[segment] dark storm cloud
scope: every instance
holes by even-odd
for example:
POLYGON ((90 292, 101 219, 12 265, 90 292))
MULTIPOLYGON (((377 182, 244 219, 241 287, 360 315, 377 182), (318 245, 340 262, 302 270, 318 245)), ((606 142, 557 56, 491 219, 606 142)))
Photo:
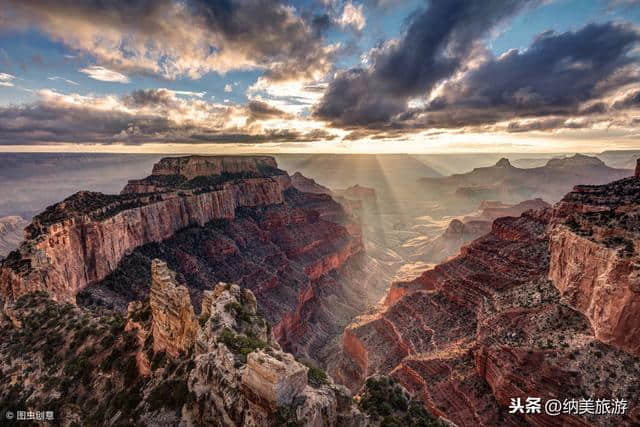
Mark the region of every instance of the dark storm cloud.
POLYGON ((627 95, 621 99, 615 102, 612 106, 612 108, 617 109, 624 109, 632 107, 640 107, 640 89, 627 95))
POLYGON ((467 61, 481 38, 497 25, 527 5, 539 2, 532 0, 465 1, 461 0, 439 0, 430 2, 428 9, 414 13, 410 20, 407 31, 399 41, 385 44, 371 53, 371 69, 354 69, 340 72, 330 85, 315 111, 315 116, 343 125, 362 125, 387 121, 406 109, 409 98, 429 91, 439 82, 449 77, 467 61))
POLYGON ((120 135, 119 140, 126 139, 125 134, 152 135, 167 132, 171 127, 171 123, 165 118, 154 116, 128 114, 123 112, 96 111, 89 109, 79 109, 65 108, 58 106, 50 106, 40 103, 32 105, 17 107, 6 107, 0 109, 0 144, 6 145, 27 144, 42 142, 52 143, 61 142, 112 142, 116 140, 116 135, 120 135))
POLYGON ((611 105, 604 99, 612 93, 638 81, 638 56, 630 53, 640 43, 640 33, 633 26, 620 23, 590 24, 575 32, 556 33, 548 31, 538 36, 527 50, 521 51, 514 49, 498 57, 478 47, 477 41, 496 23, 518 10, 520 3, 507 1, 506 7, 497 11, 495 2, 483 18, 477 18, 479 1, 463 10, 453 7, 455 2, 435 2, 430 8, 414 17, 405 35, 399 42, 385 46, 373 53, 371 68, 339 72, 315 110, 316 116, 346 128, 367 128, 370 135, 393 128, 413 132, 417 129, 478 127, 527 117, 540 119, 526 122, 512 121, 506 130, 513 132, 585 127, 594 120, 577 121, 567 119, 595 115, 604 115, 616 110, 640 106, 640 92, 631 92, 611 105), (444 84, 438 91, 441 95, 432 99, 423 107, 409 108, 408 101, 413 98, 427 98, 437 84, 444 84))
POLYGON ((289 129, 274 129, 258 135, 249 135, 245 133, 209 133, 195 134, 191 135, 191 142, 212 143, 245 143, 249 144, 262 143, 285 142, 313 142, 321 140, 327 141, 336 139, 337 136, 323 130, 317 130, 306 132, 301 132, 289 129))
POLYGON ((507 130, 513 133, 520 132, 537 131, 555 129, 563 126, 565 122, 566 118, 550 118, 552 119, 536 120, 526 123, 513 122, 509 123, 507 130))
POLYGON ((316 73, 320 70, 326 71, 330 63, 330 52, 322 45, 323 21, 321 17, 310 23, 295 14, 284 2, 272 0, 86 0, 6 0, 4 12, 0 16, 0 28, 16 28, 35 27, 75 49, 90 53, 102 64, 121 71, 146 73, 171 78, 183 75, 197 77, 209 71, 225 71, 250 67, 265 68, 271 78, 278 79, 294 78, 316 73))
MULTIPOLYGON (((559 34, 548 32, 540 35, 526 51, 513 50, 497 58, 491 58, 475 70, 471 71, 463 80, 446 88, 444 104, 448 106, 483 108, 503 107, 528 112, 555 108, 574 110, 580 103, 602 96, 600 85, 638 59, 627 55, 640 39, 638 32, 630 26, 609 23, 589 25, 578 31, 559 34)), ((620 85, 634 82, 635 75, 622 73, 617 76, 620 85)))
POLYGON ((570 117, 577 118, 610 113, 615 109, 629 108, 637 105, 638 99, 635 92, 611 106, 602 100, 610 92, 638 81, 637 69, 638 57, 629 54, 640 40, 640 34, 632 26, 610 23, 589 25, 578 31, 559 34, 548 32, 540 35, 526 51, 512 50, 497 58, 490 57, 478 67, 465 74, 461 79, 449 82, 442 90, 443 95, 429 103, 424 109, 413 111, 404 117, 418 127, 437 127, 450 128, 488 124, 519 118, 548 117, 548 119, 535 121, 523 125, 518 122, 509 124, 508 130, 512 132, 584 127, 576 121, 566 121, 570 117))

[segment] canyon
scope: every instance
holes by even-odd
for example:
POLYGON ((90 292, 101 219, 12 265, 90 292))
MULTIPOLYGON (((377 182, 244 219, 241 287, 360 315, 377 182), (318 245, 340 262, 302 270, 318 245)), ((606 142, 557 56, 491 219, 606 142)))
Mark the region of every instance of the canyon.
MULTIPOLYGON (((416 180, 405 195, 391 195, 388 187, 346 182, 332 189, 298 172, 288 175, 271 156, 194 156, 161 158, 146 178, 128 180, 118 194, 79 191, 33 217, 20 246, 0 262, 0 329, 10 339, 0 343, 0 404, 31 407, 35 401, 46 402, 67 420, 89 420, 95 424, 194 425, 376 425, 393 422, 397 425, 609 425, 610 418, 576 414, 548 415, 511 414, 507 407, 514 396, 628 398, 630 410, 615 420, 617 426, 640 423, 640 410, 633 403, 640 371, 640 254, 640 172, 609 168, 596 158, 578 156, 549 160, 545 166, 524 172, 505 161, 467 174, 416 180), (427 182, 442 182, 443 200, 458 200, 449 211, 423 210, 431 193, 416 193, 422 200, 407 211, 401 207, 427 182), (552 206, 536 195, 556 197, 558 180, 585 180, 552 206), (480 200, 474 191, 483 183, 491 189, 480 200)), ((364 162, 363 171, 376 167, 364 162)))
MULTIPOLYGON (((432 413, 443 414, 458 425, 611 425, 607 417, 565 414, 555 417, 544 414, 516 416, 506 410, 511 398, 533 396, 568 398, 575 396, 621 396, 632 401, 637 394, 637 379, 640 372, 640 356, 638 345, 640 291, 638 285, 640 256, 637 252, 640 175, 606 184, 577 186, 552 208, 527 211, 518 217, 505 217, 495 220, 489 233, 463 247, 459 255, 425 272, 414 280, 394 283, 382 306, 361 316, 344 331, 342 359, 333 375, 340 382, 356 391, 371 374, 388 374, 422 400, 432 413)), ((640 409, 636 406, 615 421, 616 425, 636 425, 640 420, 640 409)))
POLYGON ((305 424, 321 426, 344 425, 364 425, 365 416, 352 401, 344 387, 335 384, 315 367, 301 363, 290 354, 283 352, 273 337, 268 324, 257 311, 256 299, 252 292, 234 284, 218 283, 205 293, 200 317, 196 319, 187 290, 176 281, 176 275, 161 260, 153 260, 150 274, 153 278, 150 300, 130 302, 126 315, 105 311, 91 311, 68 303, 56 302, 41 291, 29 293, 4 306, 0 320, 0 330, 7 339, 0 342, 0 364, 2 368, 0 402, 4 408, 19 404, 26 409, 35 404, 43 405, 65 424, 73 422, 102 425, 206 425, 225 426, 305 424))
POLYGON ((187 158, 164 158, 154 166, 152 175, 144 179, 130 180, 118 196, 84 192, 77 193, 37 215, 27 229, 27 239, 0 265, 0 287, 5 301, 15 300, 27 292, 45 291, 56 301, 106 307, 124 312, 130 301, 147 299, 152 279, 149 275, 152 258, 164 259, 186 283, 194 305, 199 307, 204 289, 218 281, 234 282, 253 291, 280 344, 289 350, 329 364, 337 337, 348 322, 368 305, 382 297, 390 273, 387 266, 365 254, 359 222, 327 194, 302 193, 292 186, 289 175, 278 168, 272 157, 191 156, 187 158))

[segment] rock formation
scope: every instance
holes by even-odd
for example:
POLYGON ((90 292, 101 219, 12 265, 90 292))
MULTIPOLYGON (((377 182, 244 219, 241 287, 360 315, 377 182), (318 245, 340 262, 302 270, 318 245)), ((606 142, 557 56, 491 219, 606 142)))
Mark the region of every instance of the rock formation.
POLYGON ((22 241, 24 237, 24 229, 28 224, 28 222, 19 216, 9 216, 0 218, 0 259, 18 247, 18 246, 22 241))
POLYGON ((362 316, 344 331, 343 358, 335 374, 339 381, 356 391, 370 374, 389 374, 422 400, 432 413, 441 414, 460 425, 518 425, 524 423, 543 426, 580 425, 635 425, 640 422, 640 407, 632 403, 626 414, 613 417, 567 414, 556 417, 545 415, 514 415, 506 411, 511 398, 531 396, 564 399, 588 397, 635 399, 640 361, 638 343, 640 330, 638 281, 640 265, 637 251, 640 183, 634 178, 628 178, 605 185, 577 187, 552 209, 525 213, 518 218, 508 217, 495 220, 491 232, 462 248, 460 255, 427 271, 413 281, 394 284, 387 297, 385 307, 362 316))
POLYGON ((87 286, 103 279, 115 269, 124 256, 139 246, 168 239, 181 229, 193 225, 203 225, 214 219, 234 218, 237 208, 283 203, 283 192, 279 182, 270 177, 223 183, 218 189, 207 191, 174 191, 142 196, 137 194, 118 196, 108 196, 97 193, 80 192, 49 208, 43 213, 35 217, 27 230, 27 239, 0 267, 1 292, 8 298, 14 299, 27 292, 37 290, 46 290, 55 299, 73 301, 76 294, 87 286), (19 265, 30 266, 21 270, 19 265))
POLYGON ((617 169, 608 167, 599 158, 577 154, 571 157, 550 159, 545 166, 523 169, 512 166, 508 159, 502 158, 496 165, 489 167, 477 168, 470 172, 446 177, 426 178, 422 179, 423 189, 443 200, 447 212, 457 214, 464 212, 481 200, 500 200, 507 203, 516 203, 536 197, 553 202, 560 200, 576 184, 602 184, 629 176, 632 172, 627 169, 617 169))
POLYGON ((200 176, 246 173, 262 174, 265 168, 277 169, 277 165, 275 159, 269 156, 189 156, 183 157, 164 158, 154 165, 152 174, 158 176, 173 176, 178 175, 190 179, 200 176))
POLYGON ((556 206, 551 231, 549 277, 569 304, 589 318, 595 334, 599 340, 640 356, 640 334, 638 308, 640 304, 640 257, 638 253, 640 210, 638 199, 640 192, 640 182, 634 177, 601 186, 578 186, 556 206))
MULTIPOLYGON (((189 296, 198 308, 210 283, 235 282, 253 291, 280 344, 298 354, 328 359, 335 353, 325 348, 351 319, 369 304, 382 296, 387 272, 363 253, 364 246, 359 225, 345 209, 328 195, 304 193, 292 188, 290 177, 268 157, 195 157, 161 159, 150 177, 129 182, 120 195, 81 192, 51 207, 36 217, 28 228, 28 239, 0 265, 0 292, 7 302, 31 291, 44 290, 55 300, 75 302, 78 293, 82 304, 115 308, 124 312, 130 302, 149 298, 151 262, 155 257, 166 261, 188 288, 189 296)), ((186 346, 179 342, 170 352, 182 351, 186 346)), ((186 331, 170 331, 179 335, 186 331)))
POLYGON ((311 369, 280 349, 264 319, 257 312, 255 297, 251 292, 236 285, 220 283, 205 293, 200 318, 196 322, 186 289, 175 284, 175 274, 162 262, 156 260, 153 264, 150 300, 130 303, 127 318, 102 311, 90 311, 70 304, 53 301, 43 292, 28 293, 6 305, 12 317, 0 315, 0 329, 5 339, 0 342, 0 400, 4 408, 19 408, 34 412, 43 405, 55 413, 55 419, 62 424, 81 422, 94 425, 167 425, 268 426, 287 425, 334 426, 338 425, 365 426, 365 417, 355 406, 346 389, 335 384, 315 367, 311 369))
POLYGON ((197 330, 197 323, 187 288, 177 284, 174 273, 161 261, 156 259, 152 261, 151 270, 150 306, 153 320, 152 325, 155 352, 164 351, 175 358, 191 348, 194 344, 197 330))
POLYGON ((305 176, 299 172, 295 172, 291 177, 291 182, 294 187, 302 192, 318 194, 325 194, 332 195, 332 190, 318 183, 313 179, 305 176))
POLYGON ((258 397, 257 402, 262 402, 275 409, 281 406, 290 405, 296 396, 300 396, 307 385, 307 368, 296 361, 292 355, 286 353, 277 359, 260 350, 247 355, 247 368, 243 373, 241 382, 252 394, 258 397))
POLYGON ((345 189, 339 189, 333 190, 333 194, 339 197, 355 200, 360 200, 366 203, 376 203, 376 191, 372 188, 366 187, 357 184, 345 189))

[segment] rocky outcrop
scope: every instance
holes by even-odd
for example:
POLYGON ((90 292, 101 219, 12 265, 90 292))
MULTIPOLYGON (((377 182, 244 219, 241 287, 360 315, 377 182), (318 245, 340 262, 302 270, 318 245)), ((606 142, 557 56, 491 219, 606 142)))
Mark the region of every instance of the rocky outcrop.
POLYGON ((256 351, 247 356, 247 367, 243 373, 241 382, 243 387, 247 388, 251 395, 257 397, 256 403, 265 405, 275 410, 279 407, 292 404, 294 398, 302 394, 307 384, 307 367, 295 361, 294 357, 286 352, 278 359, 260 351, 256 351))
POLYGON ((322 194, 326 194, 331 195, 332 191, 328 188, 322 185, 317 183, 314 179, 306 177, 299 172, 295 172, 291 177, 292 185, 300 191, 307 193, 322 194))
POLYGON ((347 199, 356 200, 360 200, 366 203, 375 204, 377 199, 375 189, 362 186, 357 184, 345 189, 339 189, 333 190, 334 195, 347 199))
POLYGON ((152 175, 178 175, 183 176, 189 179, 199 176, 220 175, 224 174, 251 173, 262 174, 264 168, 271 168, 276 169, 277 165, 275 159, 269 156, 189 156, 183 157, 164 158, 153 167, 152 175))
POLYGON ((637 227, 640 222, 640 207, 637 202, 637 196, 640 192, 640 184, 635 177, 602 186, 580 186, 566 196, 558 205, 550 232, 550 262, 549 277, 570 305, 584 314, 590 321, 597 339, 603 342, 640 356, 640 316, 638 312, 640 305, 640 256, 637 249, 640 234, 637 227))
POLYGON ((251 292, 236 285, 221 283, 206 291, 200 318, 196 322, 186 289, 177 285, 175 275, 164 263, 158 261, 153 264, 150 300, 131 303, 126 317, 103 310, 93 311, 51 300, 42 292, 28 293, 7 305, 15 321, 0 315, 0 330, 9 340, 0 340, 0 401, 10 404, 21 401, 25 410, 30 411, 43 404, 55 411, 56 418, 63 424, 79 420, 98 425, 189 425, 244 426, 304 425, 326 427, 340 425, 365 426, 365 419, 354 404, 346 389, 335 384, 315 367, 312 375, 308 375, 309 368, 280 349, 263 317, 257 313, 256 298, 251 292))
POLYGON ((576 414, 546 415, 514 415, 507 412, 511 398, 531 396, 562 399, 577 396, 634 396, 640 359, 637 345, 639 330, 637 280, 640 265, 637 261, 638 223, 640 185, 634 177, 599 186, 579 186, 552 209, 525 212, 520 218, 501 218, 494 221, 491 232, 462 248, 460 255, 427 271, 414 281, 394 284, 386 300, 386 306, 361 317, 345 330, 343 345, 343 357, 336 372, 337 379, 355 391, 369 375, 378 373, 393 376, 409 391, 420 398, 433 414, 441 414, 460 425, 527 425, 550 426, 579 425, 634 425, 640 422, 640 409, 632 405, 626 413, 612 418, 576 414))
POLYGON ((634 176, 637 178, 640 177, 640 160, 639 158, 636 162, 635 172, 634 176))
POLYGON ((0 218, 0 259, 18 247, 24 237, 24 229, 28 224, 28 222, 19 216, 9 216, 0 218))
POLYGON ((150 294, 150 304, 153 321, 152 328, 154 347, 155 352, 164 351, 171 356, 177 357, 182 353, 187 351, 194 345, 197 329, 197 323, 187 288, 177 284, 175 274, 167 268, 166 263, 156 259, 152 261, 151 276, 152 280, 150 294))
POLYGON ((196 225, 202 226, 213 219, 233 219, 238 208, 280 204, 284 202, 282 182, 270 177, 262 178, 249 178, 238 181, 224 182, 215 188, 207 187, 149 195, 130 194, 121 196, 108 196, 97 193, 80 192, 51 207, 36 217, 27 229, 28 237, 22 244, 0 267, 0 290, 7 299, 14 299, 27 292, 45 289, 54 299, 72 301, 79 291, 103 279, 115 269, 122 258, 136 248, 149 243, 166 240, 185 227, 196 225))
MULTIPOLYGON (((195 394, 197 400, 206 403, 185 411, 188 419, 213 424, 223 419, 223 425, 274 425, 291 422, 317 426, 332 426, 337 424, 340 416, 356 422, 358 413, 350 403, 339 408, 338 401, 346 392, 329 381, 311 386, 308 380, 308 368, 288 353, 281 351, 263 318, 257 312, 256 299, 252 292, 235 284, 218 283, 211 291, 206 291, 202 301, 200 324, 194 322, 194 328, 197 332, 194 360, 195 366, 188 380, 189 391, 195 394)), ((173 281, 174 273, 166 269, 165 265, 156 262, 154 267, 162 271, 161 282, 173 281)), ((180 306, 189 305, 191 315, 186 315, 188 325, 193 312, 185 289, 183 287, 180 306)), ((152 324, 155 330, 157 319, 152 300, 152 324)), ((165 315, 161 314, 161 324, 165 315)))
POLYGON ((184 229, 168 239, 138 248, 125 258, 114 272, 102 281, 86 289, 80 296, 81 303, 93 304, 96 300, 103 306, 126 307, 130 301, 148 298, 150 279, 140 267, 150 265, 153 258, 162 258, 184 279, 196 308, 205 299, 209 284, 218 282, 237 283, 253 292, 266 317, 272 324, 275 337, 285 349, 315 360, 319 363, 332 356, 333 352, 324 349, 356 314, 383 295, 386 273, 364 254, 364 246, 357 226, 341 206, 327 195, 303 193, 289 187, 283 194, 284 200, 281 204, 238 208, 235 217, 184 229))
MULTIPOLYGON (((289 185, 290 178, 268 161, 257 160, 246 170, 224 169, 221 174, 193 177, 161 174, 173 172, 189 175, 222 170, 202 168, 227 165, 218 158, 199 158, 195 161, 168 159, 157 174, 129 184, 121 196, 83 192, 53 206, 35 219, 28 229, 29 237, 0 267, 0 290, 8 302, 32 290, 45 290, 56 300, 74 302, 79 292, 81 305, 115 308, 124 312, 131 301, 149 299, 152 260, 159 257, 178 273, 196 307, 206 297, 209 283, 234 282, 253 291, 268 320, 272 323, 276 339, 287 349, 314 359, 323 347, 342 331, 343 326, 370 303, 382 296, 385 273, 366 258, 359 226, 341 205, 325 194, 302 193, 289 185)), ((327 351, 321 357, 329 358, 333 352, 327 351)))

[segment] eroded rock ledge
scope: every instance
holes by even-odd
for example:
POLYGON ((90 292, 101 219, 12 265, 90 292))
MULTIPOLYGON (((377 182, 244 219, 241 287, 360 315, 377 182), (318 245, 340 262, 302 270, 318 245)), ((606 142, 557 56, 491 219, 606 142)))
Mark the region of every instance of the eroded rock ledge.
POLYGON ((347 390, 281 350, 264 318, 259 314, 253 293, 234 284, 219 283, 205 292, 200 315, 196 320, 188 293, 176 280, 176 275, 159 259, 152 263, 152 292, 148 301, 135 301, 130 304, 126 317, 110 311, 91 311, 72 304, 52 301, 44 292, 32 292, 8 303, 0 313, 0 330, 7 339, 0 341, 0 403, 10 408, 17 404, 26 410, 33 410, 42 405, 55 411, 56 419, 66 425, 75 422, 96 425, 180 425, 279 426, 291 423, 318 426, 366 426, 366 418, 356 407, 347 390))
POLYGON ((638 289, 640 262, 637 245, 640 240, 640 179, 634 177, 599 186, 578 186, 553 208, 524 214, 518 218, 500 218, 494 222, 491 232, 462 248, 460 255, 427 271, 414 281, 394 284, 387 298, 385 307, 360 318, 345 330, 342 361, 336 372, 336 379, 354 390, 358 389, 366 377, 375 373, 389 374, 422 400, 433 413, 443 415, 460 425, 529 425, 552 426, 575 425, 635 425, 640 423, 640 407, 635 402, 640 366, 638 347, 640 328, 640 293, 638 289), (576 415, 547 416, 543 414, 515 416, 506 412, 511 397, 571 398, 578 396, 627 399, 631 406, 626 415, 614 418, 576 415))
MULTIPOLYGON (((219 176, 209 185, 200 185, 200 181, 183 186, 184 180, 176 181, 154 194, 129 192, 120 196, 86 192, 77 193, 62 202, 52 206, 36 217, 27 229, 27 237, 18 250, 10 254, 0 267, 0 291, 8 299, 15 299, 27 292, 38 290, 46 291, 56 300, 74 301, 75 295, 86 287, 103 279, 116 268, 122 258, 136 248, 149 243, 166 240, 185 227, 196 225, 202 226, 213 219, 234 219, 238 208, 283 204, 287 180, 274 178, 274 176, 289 178, 275 167, 275 161, 261 158, 252 162, 250 157, 237 162, 199 157, 195 160, 162 160, 160 164, 175 161, 182 165, 176 169, 188 177, 200 171, 209 172, 221 170, 241 171, 246 165, 252 172, 264 163, 270 170, 254 177, 238 179, 234 176, 219 176), (222 161, 222 166, 209 168, 201 167, 200 160, 215 165, 222 161)), ((165 175, 153 175, 147 179, 153 181, 156 177, 165 175)), ((159 169, 164 173, 168 170, 163 166, 159 169)))
POLYGON ((154 352, 164 352, 175 358, 192 352, 195 364, 187 385, 198 401, 209 402, 196 409, 192 407, 185 417, 192 421, 215 424, 222 418, 224 425, 275 425, 283 418, 287 422, 301 422, 307 425, 326 426, 360 423, 365 419, 351 403, 346 390, 328 381, 313 388, 308 381, 308 367, 297 361, 291 354, 281 351, 266 322, 257 312, 256 299, 252 292, 233 284, 218 283, 213 290, 205 291, 200 319, 196 321, 187 289, 176 284, 175 274, 161 261, 155 259, 152 265, 151 322, 154 352))

